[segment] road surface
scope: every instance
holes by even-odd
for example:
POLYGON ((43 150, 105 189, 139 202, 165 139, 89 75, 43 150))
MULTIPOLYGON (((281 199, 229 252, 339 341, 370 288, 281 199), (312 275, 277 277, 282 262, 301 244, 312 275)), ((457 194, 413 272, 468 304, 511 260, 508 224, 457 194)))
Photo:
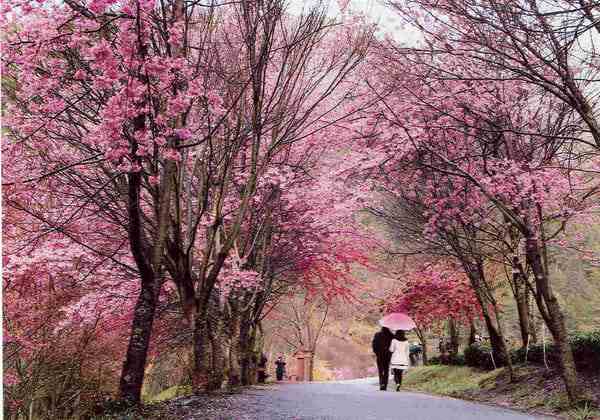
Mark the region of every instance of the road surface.
MULTIPOLYGON (((227 408, 226 413, 213 412, 212 418, 222 420, 379 420, 396 420, 400 419, 415 420, 520 420, 542 418, 500 408, 448 398, 408 392, 389 390, 385 392, 379 390, 375 378, 350 381, 315 383, 279 384, 262 388, 253 388, 236 397, 227 408)), ((200 413, 196 415, 186 416, 186 420, 205 418, 200 413)))

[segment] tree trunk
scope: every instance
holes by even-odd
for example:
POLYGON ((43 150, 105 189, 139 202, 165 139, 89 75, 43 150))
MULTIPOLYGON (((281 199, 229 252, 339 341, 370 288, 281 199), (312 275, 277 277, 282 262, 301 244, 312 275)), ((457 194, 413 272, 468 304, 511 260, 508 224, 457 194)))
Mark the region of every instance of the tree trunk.
POLYGON ((238 314, 232 313, 230 333, 230 339, 231 341, 229 351, 229 358, 230 362, 229 369, 228 386, 233 387, 240 385, 241 381, 240 350, 240 341, 241 337, 240 330, 240 322, 238 314))
POLYGON ((126 357, 122 371, 119 392, 119 399, 123 400, 131 404, 138 404, 141 400, 141 392, 144 378, 144 374, 156 307, 156 292, 152 284, 144 284, 135 306, 131 332, 126 357))
POLYGON ((201 394, 207 392, 209 389, 209 370, 210 366, 209 353, 209 337, 207 328, 206 309, 199 308, 201 309, 195 313, 193 337, 193 347, 194 365, 192 375, 192 389, 195 394, 201 394))
POLYGON ((579 398, 578 392, 576 368, 571 346, 569 342, 568 335, 564 322, 564 318, 559 303, 554 295, 546 302, 550 317, 553 321, 553 327, 551 330, 554 340, 559 350, 561 369, 564 382, 569 399, 572 403, 576 403, 579 398))
MULTIPOLYGON (((126 355, 121 374, 119 390, 119 399, 129 404, 136 404, 140 402, 148 350, 151 336, 159 289, 157 285, 155 273, 158 271, 153 268, 148 259, 148 249, 144 241, 140 201, 141 174, 138 172, 128 173, 128 202, 127 206, 128 222, 128 234, 130 249, 140 273, 141 287, 140 293, 136 302, 129 341, 126 355)), ((135 121, 136 130, 143 127, 143 117, 139 116, 135 121)), ((137 145, 133 143, 133 154, 137 149, 137 145)))
POLYGON ((502 315, 494 301, 493 307, 496 319, 499 337, 502 343, 503 355, 505 359, 506 366, 509 372, 509 377, 511 382, 515 381, 514 380, 514 373, 511 356, 509 351, 503 330, 503 326, 502 315))
POLYGON ((500 357, 503 353, 502 349, 503 343, 495 326, 489 313, 489 302, 484 298, 482 293, 477 282, 474 283, 472 282, 473 287, 481 308, 485 326, 489 336, 490 340, 490 344, 495 357, 500 357))
POLYGON ((528 298, 527 294, 523 294, 516 297, 520 329, 521 337, 522 349, 526 349, 528 347, 530 338, 530 328, 529 319, 530 321, 528 298))
POLYGON ((254 383, 252 376, 252 367, 253 345, 252 329, 250 323, 242 320, 240 328, 240 349, 241 381, 242 385, 250 385, 254 383))
POLYGON ((497 314, 496 303, 492 295, 492 291, 486 286, 482 264, 478 263, 476 269, 465 264, 465 267, 468 267, 467 274, 481 308, 484 320, 490 339, 490 344, 492 348, 492 354, 494 358, 494 364, 498 367, 507 364, 512 381, 513 378, 512 364, 510 362, 510 355, 508 351, 497 314), (489 309, 491 305, 496 313, 497 327, 493 321, 489 309))
POLYGON ((470 346, 474 344, 475 344, 476 340, 477 330, 473 319, 470 322, 470 331, 469 335, 468 344, 470 346))
POLYGON ((220 335, 211 335, 210 339, 211 343, 212 357, 211 363, 212 367, 208 390, 212 391, 221 389, 224 377, 225 359, 223 345, 220 335))
POLYGON ((513 268, 512 279, 514 296, 517 306, 522 345, 522 349, 526 349, 528 347, 530 336, 530 332, 529 297, 529 291, 527 285, 527 279, 524 278, 519 268, 520 264, 517 256, 513 256, 513 268))
POLYGON ((536 318, 534 314, 533 308, 529 308, 529 326, 530 338, 529 343, 534 343, 535 345, 538 341, 537 331, 536 318))
POLYGON ((455 359, 458 355, 459 347, 459 339, 460 341, 459 333, 459 329, 454 319, 450 317, 448 320, 448 326, 450 338, 450 345, 449 352, 451 357, 455 359))
POLYGON ((249 384, 253 385, 257 383, 258 373, 258 363, 260 358, 260 354, 256 352, 257 344, 257 330, 254 324, 251 330, 251 337, 249 351, 250 356, 249 375, 249 384))
POLYGON ((577 377, 572 349, 569 342, 563 314, 558 301, 551 287, 550 282, 545 269, 540 251, 538 239, 532 236, 526 237, 526 255, 533 272, 536 284, 536 301, 541 314, 553 337, 558 348, 560 367, 567 394, 571 403, 574 404, 579 400, 577 385, 577 377))
POLYGON ((415 329, 415 331, 419 340, 421 344, 422 350, 422 361, 423 365, 427 365, 428 361, 427 352, 427 339, 423 330, 417 326, 415 329))
POLYGON ((224 325, 221 314, 218 307, 211 306, 209 313, 208 320, 209 324, 207 329, 210 342, 211 352, 211 369, 208 390, 211 391, 220 389, 222 385, 224 376, 225 361, 223 345, 224 345, 224 330, 223 332, 224 325))
POLYGON ((498 367, 504 364, 509 356, 506 347, 504 339, 501 333, 495 325, 489 313, 486 308, 483 315, 484 321, 490 338, 490 342, 495 363, 498 367))

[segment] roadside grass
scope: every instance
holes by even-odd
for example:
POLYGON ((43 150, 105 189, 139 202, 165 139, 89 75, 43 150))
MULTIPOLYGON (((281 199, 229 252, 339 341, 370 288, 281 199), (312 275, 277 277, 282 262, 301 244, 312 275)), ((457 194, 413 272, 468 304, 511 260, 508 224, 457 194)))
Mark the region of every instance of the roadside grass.
POLYGON ((566 394, 560 386, 560 379, 556 376, 545 376, 539 368, 528 366, 516 366, 514 381, 510 382, 508 378, 508 372, 503 368, 488 372, 465 366, 432 365, 410 369, 403 379, 403 387, 408 390, 412 390, 496 404, 510 408, 517 408, 528 412, 554 415, 564 419, 575 420, 600 420, 600 413, 597 406, 585 391, 581 394, 582 401, 580 406, 576 408, 570 407, 566 394))
MULTIPOLYGON (((165 402, 179 397, 185 397, 190 396, 193 394, 191 385, 176 385, 165 389, 157 394, 152 396, 147 395, 143 395, 142 398, 144 404, 152 404, 165 402)), ((267 387, 271 386, 276 384, 272 381, 268 381, 267 383, 263 384, 258 384, 254 386, 267 387)), ((215 392, 224 394, 237 392, 236 390, 228 389, 215 392)), ((244 388, 240 386, 239 388, 244 388)))
POLYGON ((410 369, 403 380, 403 387, 410 389, 442 395, 453 396, 462 396, 466 391, 477 390, 481 388, 481 382, 492 382, 501 373, 502 369, 490 372, 478 371, 469 367, 461 366, 433 365, 410 369))
POLYGON ((153 396, 143 396, 144 403, 149 404, 162 402, 170 400, 178 397, 192 395, 192 390, 191 386, 187 385, 176 385, 168 388, 153 396))
POLYGON ((582 406, 571 410, 565 413, 570 420, 587 420, 600 419, 600 411, 594 409, 590 403, 587 403, 582 406))

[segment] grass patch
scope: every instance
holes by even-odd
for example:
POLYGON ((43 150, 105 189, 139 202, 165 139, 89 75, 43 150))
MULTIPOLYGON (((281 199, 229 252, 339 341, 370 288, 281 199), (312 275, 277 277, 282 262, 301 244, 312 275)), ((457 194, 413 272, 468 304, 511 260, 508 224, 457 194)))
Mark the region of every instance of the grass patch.
POLYGON ((563 411, 569 408, 570 404, 566 393, 558 393, 547 396, 544 402, 545 406, 550 409, 554 411, 563 411))
POLYGON ((596 397, 598 388, 585 377, 580 378, 580 401, 576 407, 571 406, 561 384, 560 378, 556 372, 546 372, 541 368, 533 366, 515 366, 513 381, 509 381, 508 372, 503 368, 488 372, 465 366, 434 365, 410 369, 403 382, 406 389, 426 392, 495 404, 505 407, 525 410, 531 413, 559 415, 562 419, 577 420, 600 420, 600 401, 596 397))
POLYGON ((586 403, 580 407, 571 410, 566 413, 568 418, 574 420, 589 420, 596 419, 600 418, 600 411, 596 410, 590 403, 586 403))
POLYGON ((191 386, 187 385, 179 385, 170 387, 151 397, 145 397, 144 400, 145 403, 154 403, 166 401, 177 397, 190 395, 192 394, 192 390, 191 386))
POLYGON ((410 389, 442 395, 455 396, 459 396, 468 391, 481 389, 481 383, 487 383, 491 382, 501 373, 502 369, 490 372, 480 371, 469 367, 463 366, 434 365, 419 367, 409 370, 403 381, 403 387, 410 389))

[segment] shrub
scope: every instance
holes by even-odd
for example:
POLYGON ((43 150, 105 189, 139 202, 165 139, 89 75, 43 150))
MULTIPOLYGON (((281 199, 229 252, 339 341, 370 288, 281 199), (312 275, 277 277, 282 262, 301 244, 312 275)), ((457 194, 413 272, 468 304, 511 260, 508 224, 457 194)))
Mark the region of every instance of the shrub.
POLYGON ((586 333, 579 332, 570 336, 569 340, 571 344, 577 368, 583 371, 600 371, 600 330, 586 333))
POLYGON ((427 365, 442 365, 440 357, 436 356, 428 359, 427 365))
POLYGON ((497 357, 493 362, 492 359, 491 352, 492 350, 490 346, 478 344, 474 344, 467 347, 464 352, 464 361, 467 366, 474 367, 486 370, 494 370, 494 361, 497 367, 504 365, 500 359, 499 361, 497 357))
POLYGON ((428 359, 427 365, 444 365, 465 366, 465 355, 459 354, 455 356, 448 356, 444 361, 440 356, 433 357, 428 359))
POLYGON ((448 359, 448 363, 449 365, 462 366, 466 365, 466 362, 464 354, 458 354, 456 355, 450 355, 448 359))
POLYGON ((420 345, 410 344, 409 346, 409 350, 410 354, 421 354, 423 351, 422 347, 420 345))
MULTIPOLYGON (((569 339, 572 349, 577 369, 580 371, 600 371, 600 331, 594 331, 592 332, 578 332, 570 335, 569 339)), ((528 362, 536 364, 544 364, 544 350, 542 344, 535 344, 530 346, 527 355, 524 349, 515 350, 511 352, 511 357, 514 362, 528 362)), ((550 366, 555 366, 559 364, 559 353, 556 344, 546 344, 546 357, 547 361, 550 366)))

